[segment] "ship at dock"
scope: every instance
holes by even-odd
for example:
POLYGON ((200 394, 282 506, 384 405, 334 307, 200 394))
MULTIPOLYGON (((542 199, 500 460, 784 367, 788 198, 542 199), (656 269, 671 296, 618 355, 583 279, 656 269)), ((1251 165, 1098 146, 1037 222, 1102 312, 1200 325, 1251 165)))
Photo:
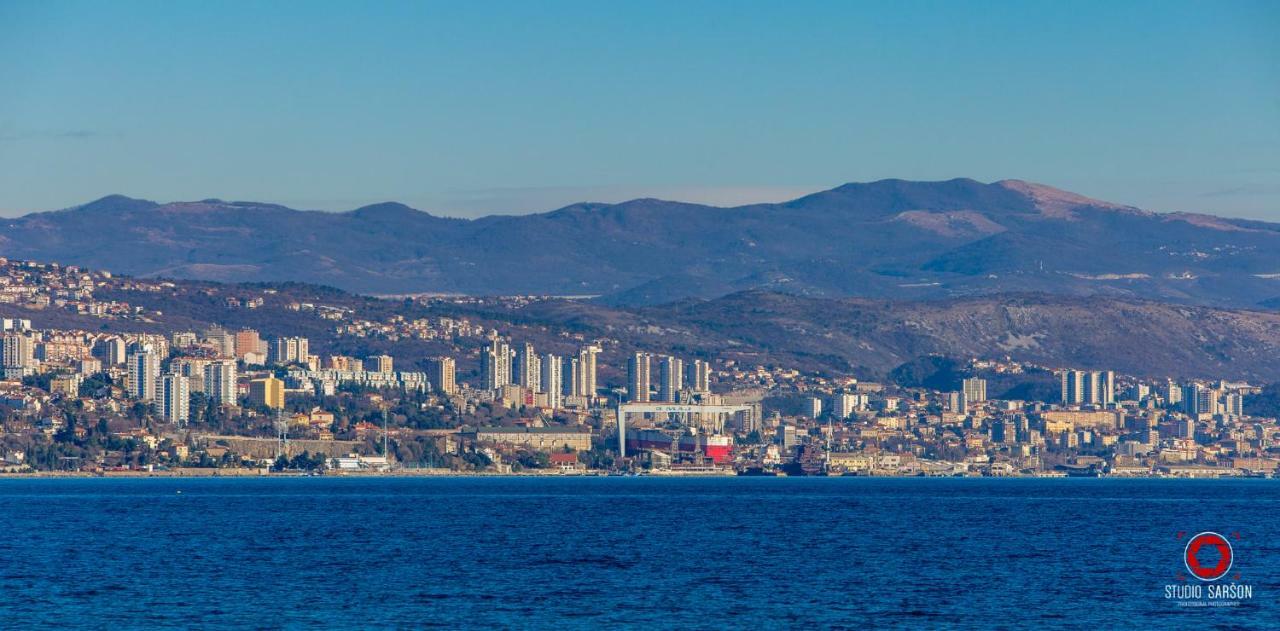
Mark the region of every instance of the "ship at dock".
POLYGON ((733 451, 733 441, 731 436, 702 433, 694 433, 684 430, 642 429, 627 429, 626 444, 628 452, 638 451, 661 452, 670 455, 674 458, 700 456, 710 460, 717 465, 725 464, 731 460, 733 451))

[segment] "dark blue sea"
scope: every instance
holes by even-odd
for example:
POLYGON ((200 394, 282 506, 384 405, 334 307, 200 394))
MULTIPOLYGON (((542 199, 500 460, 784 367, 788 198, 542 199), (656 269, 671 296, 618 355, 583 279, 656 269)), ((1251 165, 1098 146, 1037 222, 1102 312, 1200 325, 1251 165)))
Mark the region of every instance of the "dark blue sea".
POLYGON ((1273 481, 779 478, 775 479, 529 478, 360 479, 294 478, 286 479, 45 479, 0 481, 0 626, 27 628, 465 628, 827 628, 1280 628, 1280 483, 1273 481), (1231 606, 1185 606, 1165 597, 1165 585, 1193 583, 1182 560, 1187 535, 1218 531, 1231 538, 1234 564, 1226 581, 1253 586, 1253 597, 1231 606))

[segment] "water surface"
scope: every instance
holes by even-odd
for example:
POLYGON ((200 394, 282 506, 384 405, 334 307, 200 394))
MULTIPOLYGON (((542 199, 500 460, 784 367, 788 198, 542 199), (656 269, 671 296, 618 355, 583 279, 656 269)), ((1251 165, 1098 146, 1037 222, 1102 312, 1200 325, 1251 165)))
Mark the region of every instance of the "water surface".
POLYGON ((25 479, 0 481, 0 618, 5 626, 402 628, 407 627, 806 627, 1133 628, 1280 627, 1280 510, 1280 482, 1263 480, 1203 481, 1062 479, 807 479, 507 478, 383 479, 287 478, 279 479, 25 479), (1179 608, 1164 598, 1164 587, 1185 572, 1178 532, 1239 532, 1232 574, 1255 587, 1254 598, 1235 608, 1179 608))

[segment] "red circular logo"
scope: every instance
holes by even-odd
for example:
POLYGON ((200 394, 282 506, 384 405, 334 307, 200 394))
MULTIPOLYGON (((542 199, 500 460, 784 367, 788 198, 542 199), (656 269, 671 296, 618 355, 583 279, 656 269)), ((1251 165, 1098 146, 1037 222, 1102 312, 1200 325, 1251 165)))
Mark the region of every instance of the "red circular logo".
POLYGON ((1233 550, 1228 540, 1220 534, 1212 532, 1203 532, 1194 536, 1188 543, 1184 552, 1184 561, 1189 572, 1198 579, 1205 581, 1214 581, 1227 574, 1233 564, 1233 550), (1216 561, 1212 560, 1214 550, 1216 550, 1216 561), (1202 552, 1206 558, 1204 563, 1201 559, 1202 552))

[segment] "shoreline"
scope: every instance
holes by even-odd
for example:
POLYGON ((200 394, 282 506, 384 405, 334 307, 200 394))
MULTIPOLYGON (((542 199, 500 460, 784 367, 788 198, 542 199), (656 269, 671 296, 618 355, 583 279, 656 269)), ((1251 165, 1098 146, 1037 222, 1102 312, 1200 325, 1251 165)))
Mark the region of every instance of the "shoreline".
POLYGON ((627 478, 691 479, 766 478, 912 480, 1058 480, 1062 479, 1083 480, 1168 480, 1172 481, 1211 480, 1276 480, 1280 478, 1248 476, 1215 476, 1211 477, 1110 475, 1096 476, 1029 475, 1017 476, 898 476, 888 475, 776 476, 738 475, 731 470, 726 472, 650 472, 633 475, 598 472, 465 472, 437 469, 400 469, 392 471, 350 471, 315 474, 300 472, 271 472, 266 469, 177 469, 173 470, 153 471, 59 472, 53 471, 21 472, 0 472, 0 480, 61 479, 294 479, 303 478, 344 479, 399 478, 403 479, 426 478, 627 478))

